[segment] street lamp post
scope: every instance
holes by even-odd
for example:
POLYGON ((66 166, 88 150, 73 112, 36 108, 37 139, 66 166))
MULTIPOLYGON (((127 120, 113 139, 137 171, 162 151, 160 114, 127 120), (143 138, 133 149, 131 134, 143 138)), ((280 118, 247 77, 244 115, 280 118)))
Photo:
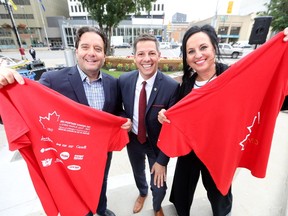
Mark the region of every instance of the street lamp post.
POLYGON ((49 41, 48 36, 45 25, 43 16, 41 6, 40 4, 42 3, 39 1, 38 0, 38 4, 41 18, 42 22, 45 35, 46 39, 47 46, 49 49, 49 41))
POLYGON ((216 31, 217 22, 218 10, 218 6, 219 0, 217 0, 215 11, 215 14, 213 20, 212 18, 212 23, 211 24, 214 28, 216 31))
POLYGON ((11 9, 10 5, 8 4, 8 0, 5 0, 5 4, 7 7, 8 13, 10 17, 12 24, 13 29, 17 39, 17 41, 19 48, 22 46, 19 34, 15 24, 15 22, 11 9))
POLYGON ((31 33, 27 18, 27 13, 26 15, 25 7, 22 5, 21 7, 23 11, 23 13, 25 17, 26 24, 28 32, 29 35, 30 33, 30 42, 32 46, 32 41, 33 37, 31 33))
POLYGON ((131 24, 132 22, 132 44, 134 44, 134 22, 133 18, 134 20, 134 15, 131 16, 131 22, 132 20, 131 24))

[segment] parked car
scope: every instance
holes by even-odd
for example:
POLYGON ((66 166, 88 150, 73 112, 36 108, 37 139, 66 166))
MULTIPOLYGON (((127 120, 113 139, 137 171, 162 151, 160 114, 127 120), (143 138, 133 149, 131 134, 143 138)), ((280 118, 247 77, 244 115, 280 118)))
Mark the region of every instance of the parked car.
POLYGON ((232 46, 236 48, 252 48, 252 47, 251 43, 250 45, 248 41, 237 41, 239 42, 235 42, 232 46))
POLYGON ((123 44, 115 45, 114 48, 131 48, 131 45, 128 43, 121 43, 123 44))
POLYGON ((180 47, 180 44, 175 42, 171 42, 171 48, 174 49, 180 47))
POLYGON ((171 47, 171 46, 170 42, 160 42, 159 44, 159 48, 162 49, 170 49, 171 47))
POLYGON ((243 49, 241 48, 236 48, 231 46, 230 44, 226 43, 219 43, 220 55, 223 56, 227 56, 235 59, 242 55, 243 53, 243 49))
POLYGON ((64 50, 64 47, 62 46, 52 46, 51 45, 50 50, 64 50))

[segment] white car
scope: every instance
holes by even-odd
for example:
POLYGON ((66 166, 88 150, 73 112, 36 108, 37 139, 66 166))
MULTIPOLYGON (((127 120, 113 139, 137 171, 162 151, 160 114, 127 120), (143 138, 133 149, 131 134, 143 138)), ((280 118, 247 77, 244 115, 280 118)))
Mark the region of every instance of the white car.
POLYGON ((242 48, 238 48, 232 47, 230 44, 226 43, 219 43, 220 55, 221 56, 227 56, 235 59, 242 55, 243 54, 243 50, 242 48))
POLYGON ((252 48, 252 47, 251 43, 250 45, 248 41, 239 41, 235 43, 232 45, 232 46, 236 48, 252 48))
POLYGON ((159 42, 160 47, 159 45, 160 49, 170 49, 171 47, 171 43, 169 42, 159 42))

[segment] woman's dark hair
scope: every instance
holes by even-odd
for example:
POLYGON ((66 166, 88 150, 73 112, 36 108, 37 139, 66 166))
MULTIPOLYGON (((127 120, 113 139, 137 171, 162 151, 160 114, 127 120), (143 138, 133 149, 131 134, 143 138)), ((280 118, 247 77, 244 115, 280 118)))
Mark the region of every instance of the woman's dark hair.
POLYGON ((187 63, 186 58, 187 58, 186 47, 187 40, 193 35, 196 33, 202 32, 208 35, 209 38, 216 52, 217 57, 218 55, 218 59, 220 58, 219 56, 220 52, 218 44, 218 38, 215 29, 210 25, 206 25, 202 26, 193 26, 186 31, 183 38, 182 42, 183 62, 183 68, 184 74, 182 79, 183 81, 187 80, 191 77, 193 70, 187 63))
POLYGON ((76 33, 75 42, 75 48, 78 49, 79 43, 82 35, 87 32, 93 32, 97 34, 102 38, 104 45, 104 52, 106 55, 107 49, 107 38, 103 31, 100 30, 100 29, 93 27, 85 26, 80 28, 79 28, 76 33))

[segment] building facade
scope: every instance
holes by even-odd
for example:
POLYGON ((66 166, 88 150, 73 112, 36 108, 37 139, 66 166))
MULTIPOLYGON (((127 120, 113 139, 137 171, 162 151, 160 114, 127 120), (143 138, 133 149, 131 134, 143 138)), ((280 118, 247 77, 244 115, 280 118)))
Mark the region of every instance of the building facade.
MULTIPOLYGON (((256 15, 255 13, 251 13, 251 14, 241 16, 239 15, 219 15, 216 17, 216 21, 215 22, 215 17, 212 17, 201 21, 190 23, 190 26, 194 25, 198 25, 201 26, 207 24, 213 25, 218 35, 219 41, 219 42, 224 43, 233 43, 237 41, 248 41, 251 33, 256 15)), ((269 38, 271 34, 270 30, 266 38, 269 38)))
MULTIPOLYGON (((74 47, 76 30, 80 27, 85 25, 98 26, 97 22, 90 17, 87 9, 83 7, 80 1, 76 0, 59 0, 55 1, 47 0, 13 0, 18 9, 16 10, 11 7, 14 19, 19 35, 21 45, 28 47, 29 45, 38 46, 53 46, 74 47)), ((219 41, 231 43, 241 40, 248 40, 254 23, 255 14, 251 13, 247 15, 220 15, 196 22, 186 22, 187 17, 186 14, 176 12, 172 17, 172 21, 164 25, 165 12, 167 4, 165 0, 158 0, 152 3, 152 10, 148 12, 143 10, 139 15, 130 15, 124 20, 120 22, 118 26, 113 29, 113 36, 123 38, 123 42, 132 44, 138 35, 144 33, 154 34, 160 41, 176 42, 180 43, 187 28, 192 25, 197 25, 210 24, 214 26, 219 36, 219 41)), ((4 3, 9 0, 1 0, 0 7, 0 49, 17 48, 17 36, 14 32, 12 23, 8 13, 7 7, 4 3)))
POLYGON ((11 18, 8 11, 9 9, 6 3, 9 0, 1 0, 0 9, 0 49, 16 48, 19 46, 18 42, 20 42, 22 46, 27 47, 31 45, 36 46, 44 46, 58 44, 62 43, 62 41, 58 21, 56 20, 63 19, 69 16, 68 9, 67 0, 47 1, 49 0, 13 0, 14 4, 14 7, 9 4, 10 10, 13 17, 11 20, 11 18), (17 28, 18 36, 13 27, 12 19, 14 20, 15 26, 17 28))
MULTIPOLYGON (((165 6, 164 1, 162 0, 162 2, 158 0, 158 1, 152 4, 152 10, 149 12, 145 11, 141 11, 139 15, 128 15, 126 19, 120 22, 113 30, 112 35, 117 37, 121 36, 123 38, 123 42, 126 42, 132 44, 137 36, 143 33, 148 33, 153 34, 161 41, 168 41, 168 37, 165 25, 164 26, 165 6)), ((76 0, 68 0, 69 15, 69 19, 62 21, 61 26, 62 35, 65 46, 68 47, 74 46, 74 36, 77 28, 81 26, 86 25, 98 26, 97 22, 92 20, 86 8, 83 7, 80 1, 76 0)))
POLYGON ((182 13, 175 13, 172 17, 172 23, 186 23, 187 21, 187 15, 182 13))

